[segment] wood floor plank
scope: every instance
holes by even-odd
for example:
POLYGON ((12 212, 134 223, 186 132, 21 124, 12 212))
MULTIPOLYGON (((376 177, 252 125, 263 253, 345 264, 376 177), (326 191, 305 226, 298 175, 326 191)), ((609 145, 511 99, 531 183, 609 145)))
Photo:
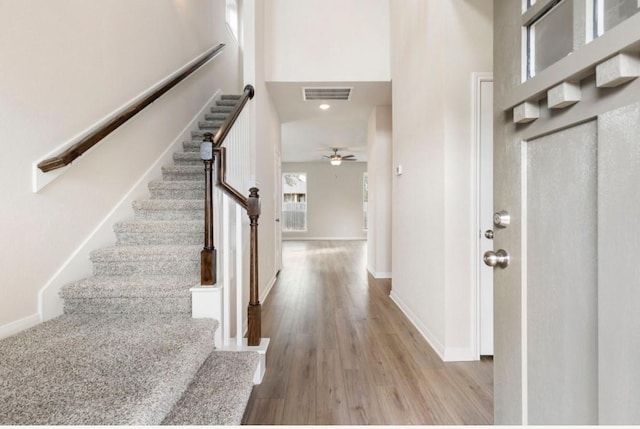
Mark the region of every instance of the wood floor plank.
POLYGON ((271 338, 267 359, 267 370, 262 384, 255 386, 243 420, 244 424, 309 424, 313 425, 328 424, 389 425, 394 424, 493 424, 493 367, 491 358, 475 362, 444 363, 389 297, 391 280, 374 280, 366 271, 366 243, 361 241, 283 242, 283 268, 269 296, 263 304, 263 335, 271 338))

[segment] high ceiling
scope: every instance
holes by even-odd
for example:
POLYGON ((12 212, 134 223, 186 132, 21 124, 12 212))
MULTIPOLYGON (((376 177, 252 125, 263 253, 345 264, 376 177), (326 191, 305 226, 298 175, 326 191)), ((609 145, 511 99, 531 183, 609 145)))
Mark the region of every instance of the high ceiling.
POLYGON ((339 148, 342 155, 354 154, 359 161, 366 162, 367 136, 367 123, 374 106, 391 106, 391 82, 298 82, 292 83, 270 82, 268 88, 282 122, 282 162, 327 162, 321 156, 332 154, 332 148, 339 148), (304 101, 303 96, 304 87, 347 87, 352 88, 349 100, 345 101, 332 100, 328 101, 304 101), (323 103, 330 104, 330 109, 322 111, 318 106, 323 103))

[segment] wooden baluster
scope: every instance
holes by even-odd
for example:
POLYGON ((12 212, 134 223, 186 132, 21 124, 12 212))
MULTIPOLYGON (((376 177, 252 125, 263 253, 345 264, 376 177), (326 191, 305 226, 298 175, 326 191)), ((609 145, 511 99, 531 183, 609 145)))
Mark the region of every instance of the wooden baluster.
POLYGON ((259 299, 258 270, 258 219, 260 215, 260 202, 258 192, 258 188, 252 187, 248 198, 247 211, 250 221, 250 299, 248 307, 248 346, 256 346, 260 345, 261 337, 261 305, 259 299))
POLYGON ((214 227, 213 204, 213 166, 215 158, 213 148, 213 133, 205 133, 203 141, 201 144, 200 155, 204 163, 205 179, 205 203, 204 210, 205 214, 204 225, 204 247, 201 253, 201 285, 214 285, 217 281, 217 273, 216 260, 217 252, 214 246, 214 227))

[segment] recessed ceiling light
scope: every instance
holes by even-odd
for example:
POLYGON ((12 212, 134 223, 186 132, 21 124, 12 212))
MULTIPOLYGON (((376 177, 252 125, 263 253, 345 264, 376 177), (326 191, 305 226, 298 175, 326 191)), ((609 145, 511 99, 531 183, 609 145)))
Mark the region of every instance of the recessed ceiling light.
POLYGON ((328 104, 323 104, 319 105, 319 107, 321 110, 326 110, 330 108, 330 105, 328 104))

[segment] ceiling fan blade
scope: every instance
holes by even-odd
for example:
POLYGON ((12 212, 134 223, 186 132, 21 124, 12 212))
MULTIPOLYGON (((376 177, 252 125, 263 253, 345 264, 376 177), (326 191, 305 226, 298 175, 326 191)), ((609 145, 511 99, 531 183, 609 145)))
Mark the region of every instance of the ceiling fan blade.
POLYGON ((329 159, 332 157, 324 155, 321 157, 329 159))
POLYGON ((344 155, 346 156, 342 156, 343 161, 344 159, 355 158, 355 156, 353 155, 344 155))

